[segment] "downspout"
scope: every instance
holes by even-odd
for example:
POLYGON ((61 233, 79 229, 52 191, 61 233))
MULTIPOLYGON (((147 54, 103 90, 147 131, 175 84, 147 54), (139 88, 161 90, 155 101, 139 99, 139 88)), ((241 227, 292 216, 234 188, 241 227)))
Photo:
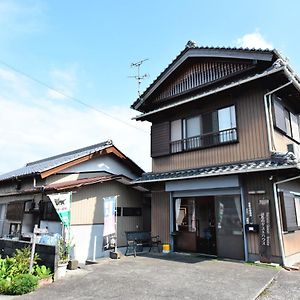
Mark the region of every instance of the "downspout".
POLYGON ((287 266, 286 264, 286 260, 284 248, 283 238, 283 234, 281 221, 280 214, 279 203, 277 191, 277 185, 283 183, 291 181, 300 178, 300 176, 296 176, 294 177, 279 181, 273 183, 273 188, 275 204, 275 210, 277 222, 277 228, 278 232, 280 249, 281 253, 283 266, 287 266))
POLYGON ((173 193, 171 192, 169 192, 169 205, 170 209, 169 214, 170 222, 169 226, 170 232, 170 237, 171 251, 174 252, 174 235, 171 234, 174 232, 174 216, 173 193))
POLYGON ((267 124, 267 128, 268 146, 269 152, 274 153, 275 151, 273 133, 273 121, 272 116, 270 112, 271 104, 271 95, 279 90, 280 90, 293 83, 293 80, 290 80, 289 82, 272 90, 264 95, 264 101, 266 120, 267 124))
POLYGON ((249 261, 248 246, 248 238, 247 233, 245 229, 246 219, 246 206, 244 194, 244 190, 242 184, 241 186, 241 201, 242 217, 243 227, 244 245, 244 249, 245 261, 247 262, 249 261))
POLYGON ((33 180, 33 186, 34 188, 37 187, 36 184, 36 177, 34 175, 33 180))

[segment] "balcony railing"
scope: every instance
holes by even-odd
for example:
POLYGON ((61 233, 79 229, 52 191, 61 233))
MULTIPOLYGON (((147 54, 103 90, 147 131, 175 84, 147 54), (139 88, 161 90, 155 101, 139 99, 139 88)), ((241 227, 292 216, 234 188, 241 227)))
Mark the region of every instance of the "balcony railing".
POLYGON ((193 149, 199 149, 232 142, 237 141, 237 128, 232 128, 213 133, 203 134, 199 136, 190 137, 188 138, 171 142, 170 145, 171 153, 175 153, 192 150, 193 149))

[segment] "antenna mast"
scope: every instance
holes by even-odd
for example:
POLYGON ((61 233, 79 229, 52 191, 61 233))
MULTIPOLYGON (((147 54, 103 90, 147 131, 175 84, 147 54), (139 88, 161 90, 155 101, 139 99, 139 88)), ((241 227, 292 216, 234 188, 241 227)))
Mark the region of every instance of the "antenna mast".
POLYGON ((140 68, 143 63, 150 59, 145 59, 140 61, 130 64, 132 65, 129 66, 137 68, 137 75, 135 76, 130 76, 128 77, 133 78, 137 80, 138 86, 138 97, 140 98, 141 93, 140 89, 142 80, 150 76, 146 72, 144 75, 140 75, 140 68))

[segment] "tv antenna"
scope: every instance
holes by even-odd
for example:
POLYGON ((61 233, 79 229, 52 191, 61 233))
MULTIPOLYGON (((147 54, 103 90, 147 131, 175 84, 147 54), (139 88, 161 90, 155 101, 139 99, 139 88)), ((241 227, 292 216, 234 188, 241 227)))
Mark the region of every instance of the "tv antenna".
POLYGON ((146 73, 143 75, 140 74, 140 68, 143 63, 150 59, 146 59, 139 61, 131 64, 131 65, 129 66, 137 68, 137 75, 135 76, 129 76, 129 78, 133 78, 137 80, 138 86, 138 96, 140 99, 141 93, 140 91, 141 85, 142 80, 149 77, 149 75, 150 74, 146 73))

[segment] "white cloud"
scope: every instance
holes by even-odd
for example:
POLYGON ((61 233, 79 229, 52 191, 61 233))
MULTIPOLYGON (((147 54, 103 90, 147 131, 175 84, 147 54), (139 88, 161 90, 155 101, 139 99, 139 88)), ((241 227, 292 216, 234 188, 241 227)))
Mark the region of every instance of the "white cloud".
POLYGON ((238 47, 248 48, 252 48, 259 49, 259 48, 264 49, 272 49, 274 48, 272 44, 269 42, 265 40, 265 39, 259 31, 255 31, 257 32, 249 33, 244 35, 240 38, 237 39, 236 43, 238 47))
MULTIPOLYGON (((150 171, 150 143, 149 126, 146 122, 142 123, 130 120, 135 113, 127 107, 107 106, 105 112, 119 118, 140 130, 132 127, 91 110, 71 106, 70 101, 52 101, 51 97, 42 95, 39 86, 10 71, 0 69, 1 85, 6 88, 0 89, 0 147, 1 151, 0 164, 0 174, 23 166, 27 162, 32 161, 104 141, 111 138, 115 145, 125 154, 146 170, 150 171), (26 102, 20 95, 24 94, 24 85, 27 89, 26 102), (19 82, 20 90, 17 84, 12 87, 11 82, 19 82)), ((69 77, 58 72, 54 74, 64 77, 68 81, 69 77)))
POLYGON ((39 32, 43 29, 44 24, 42 21, 45 8, 42 2, 34 0, 30 1, 0 0, 0 36, 10 39, 19 36, 30 33, 39 32))

